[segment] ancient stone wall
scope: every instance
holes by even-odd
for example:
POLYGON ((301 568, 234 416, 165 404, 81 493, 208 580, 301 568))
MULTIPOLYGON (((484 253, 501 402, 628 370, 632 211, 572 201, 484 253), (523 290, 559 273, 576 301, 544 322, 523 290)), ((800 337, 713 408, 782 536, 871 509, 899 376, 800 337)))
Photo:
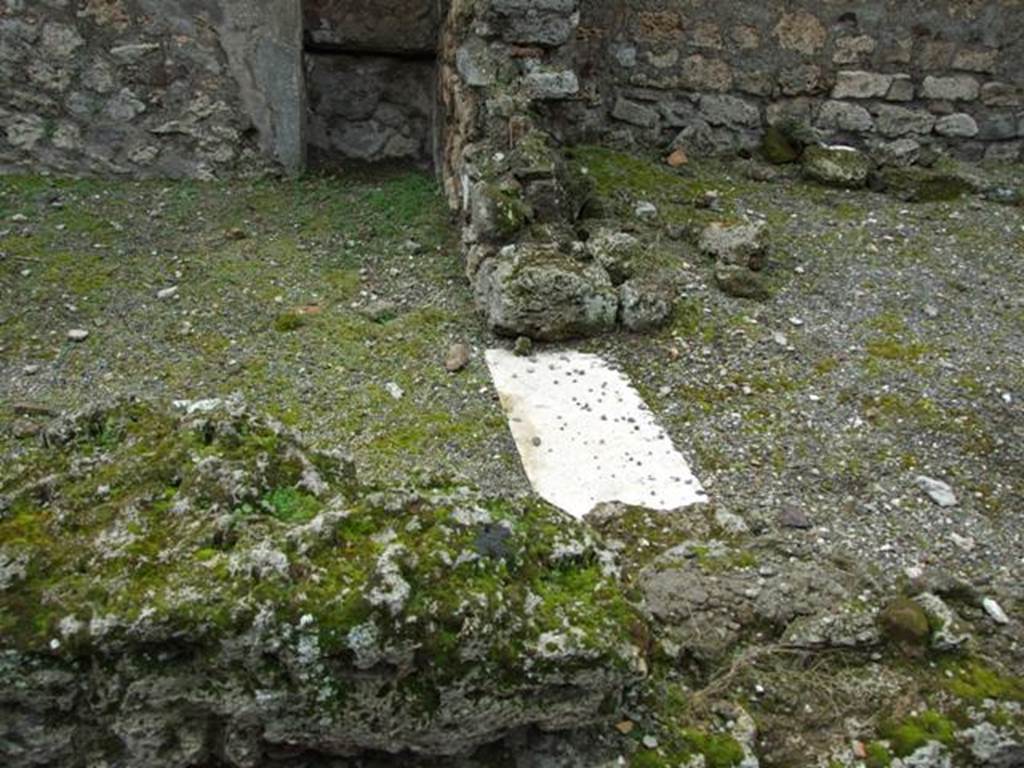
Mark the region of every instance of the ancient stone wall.
POLYGON ((305 25, 307 42, 315 46, 348 50, 368 50, 372 52, 414 52, 433 51, 437 47, 443 4, 440 0, 392 0, 386 3, 375 0, 303 0, 305 25))
POLYGON ((642 143, 664 145, 684 131, 681 141, 701 151, 731 151, 755 147, 765 126, 791 117, 820 129, 824 137, 873 146, 908 140, 947 147, 970 159, 1010 160, 1020 157, 1024 125, 1024 4, 1019 0, 914 0, 854 3, 797 1, 782 3, 704 0, 591 0, 583 5, 575 62, 584 87, 583 98, 561 110, 556 121, 567 138, 618 136, 642 143))
POLYGON ((380 162, 404 163, 429 169, 434 160, 434 130, 437 105, 436 64, 433 60, 369 55, 307 55, 306 62, 309 113, 307 126, 308 160, 311 167, 326 168, 347 162, 375 163, 380 162))
MULTIPOLYGON (((673 139, 700 152, 745 150, 756 146, 766 125, 792 118, 821 130, 821 137, 876 147, 912 142, 947 148, 968 159, 1019 159, 1024 136, 1024 0, 871 0, 867 3, 680 0, 468 0, 380 3, 373 0, 0 0, 0 167, 139 176, 215 176, 248 171, 267 163, 299 170, 307 142, 327 146, 338 137, 334 114, 311 114, 307 132, 302 46, 317 54, 439 55, 443 175, 456 203, 462 203, 463 149, 480 143, 545 129, 564 141, 599 138, 666 147, 673 139)), ((388 83, 377 83, 373 115, 383 103, 382 154, 419 162, 419 103, 398 116, 388 83)), ((315 95, 335 63, 328 67, 306 66, 315 95)), ((360 78, 364 67, 339 73, 360 78)), ((399 68, 384 67, 379 76, 387 78, 399 68)), ((317 103, 337 105, 326 93, 317 103)))
POLYGON ((442 0, 402 0, 385 4, 373 0, 303 0, 306 81, 308 94, 307 138, 309 167, 326 168, 352 163, 399 163, 428 168, 434 163, 438 144, 436 133, 439 96, 436 79, 436 56, 441 34, 442 0))
POLYGON ((260 3, 236 0, 1 0, 0 5, 0 168, 143 177, 181 177, 204 178, 248 172, 272 164, 295 170, 302 165, 301 21, 295 0, 270 0, 260 3))

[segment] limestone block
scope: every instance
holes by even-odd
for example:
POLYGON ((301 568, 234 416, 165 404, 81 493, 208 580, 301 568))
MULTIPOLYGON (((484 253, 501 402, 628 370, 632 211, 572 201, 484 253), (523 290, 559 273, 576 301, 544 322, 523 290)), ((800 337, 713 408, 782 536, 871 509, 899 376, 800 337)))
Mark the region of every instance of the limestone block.
POLYGON ((651 128, 657 125, 659 121, 659 114, 655 109, 632 101, 620 96, 616 101, 612 111, 612 118, 640 127, 651 128))
POLYGON ((971 76, 959 75, 958 76, 942 77, 929 76, 924 79, 921 89, 921 98, 954 101, 971 101, 978 98, 980 91, 980 87, 977 80, 971 76))
POLYGON ((954 69, 980 73, 990 73, 995 72, 998 54, 997 50, 990 48, 969 48, 958 51, 955 56, 952 65, 954 69))
POLYGON ((815 122, 816 126, 825 130, 856 132, 869 132, 874 130, 874 121, 868 110, 857 104, 833 100, 825 102, 819 111, 815 122))
POLYGON ((856 98, 861 99, 885 97, 894 81, 894 75, 862 71, 856 71, 839 71, 837 77, 837 81, 832 93, 834 99, 856 98))
POLYGON ((811 55, 819 51, 824 45, 827 38, 827 31, 817 17, 804 11, 784 14, 778 23, 774 28, 773 33, 783 48, 807 55, 811 55))
POLYGON ((936 120, 935 116, 926 111, 906 108, 893 105, 877 105, 874 109, 876 120, 876 127, 879 133, 887 137, 898 137, 910 134, 926 134, 931 132, 936 120))
POLYGON ((700 111, 704 119, 711 125, 722 125, 734 127, 743 127, 756 128, 761 125, 761 115, 758 107, 737 97, 729 95, 705 95, 700 100, 700 111))
POLYGON ((976 136, 979 131, 976 121, 969 115, 965 113, 956 113, 937 119, 934 129, 937 134, 948 137, 959 137, 968 138, 976 136))
POLYGON ((526 92, 531 98, 539 100, 556 100, 569 98, 578 94, 580 89, 578 78, 574 72, 570 70, 562 71, 537 71, 529 73, 522 79, 526 92))
POLYGON ((840 37, 836 42, 836 48, 832 58, 833 62, 839 64, 854 64, 869 56, 876 50, 877 42, 874 38, 866 35, 840 37))

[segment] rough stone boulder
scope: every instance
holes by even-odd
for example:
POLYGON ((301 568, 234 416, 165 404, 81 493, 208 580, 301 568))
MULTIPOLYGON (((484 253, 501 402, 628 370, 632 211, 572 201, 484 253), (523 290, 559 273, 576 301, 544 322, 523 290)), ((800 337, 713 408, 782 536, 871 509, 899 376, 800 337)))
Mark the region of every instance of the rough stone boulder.
POLYGON ((612 228, 607 228, 599 231, 587 241, 587 249, 590 254, 608 273, 614 285, 620 285, 635 275, 639 265, 645 258, 645 247, 638 236, 612 228))
POLYGON ((808 178, 826 186, 854 189, 866 186, 871 168, 871 162, 864 154, 850 147, 838 146, 810 146, 804 152, 802 158, 803 173, 808 178))
POLYGON ((56 423, 32 446, 0 463, 0 734, 0 762, 11 768, 34 765, 271 766, 300 755, 308 760, 375 752, 457 755, 525 726, 554 730, 589 724, 613 709, 623 687, 641 675, 644 625, 620 592, 610 558, 582 527, 542 503, 484 498, 462 487, 377 491, 358 486, 351 461, 340 453, 316 452, 273 421, 256 418, 237 403, 204 402, 177 416, 136 402, 88 411, 56 423))
POLYGON ((675 301, 675 292, 672 285, 667 279, 651 276, 632 279, 622 284, 619 290, 620 296, 620 311, 619 318, 622 325, 626 330, 637 332, 655 329, 664 325, 671 319, 675 301))
POLYGON ((902 168, 884 168, 870 179, 872 188, 909 202, 929 202, 953 200, 976 191, 978 184, 967 176, 952 172, 915 166, 902 168))
POLYGON ((725 539, 686 542, 665 552, 640 573, 639 583, 656 624, 662 650, 672 657, 691 659, 701 666, 720 664, 739 644, 775 637, 794 647, 866 647, 881 642, 873 613, 858 609, 851 575, 831 566, 808 562, 792 563, 769 549, 747 550, 725 539))
POLYGON ((512 336, 526 336, 539 340, 559 340, 604 332, 615 327, 619 302, 618 294, 606 270, 594 261, 584 261, 572 254, 564 253, 557 245, 522 243, 503 248, 497 255, 481 263, 474 278, 477 300, 494 332, 512 336))
POLYGON ((718 285, 725 292, 731 295, 744 298, 764 298, 767 294, 762 274, 767 262, 768 246, 768 229, 762 221, 753 223, 729 225, 715 222, 705 229, 700 238, 699 247, 702 253, 715 259, 715 274, 718 285))

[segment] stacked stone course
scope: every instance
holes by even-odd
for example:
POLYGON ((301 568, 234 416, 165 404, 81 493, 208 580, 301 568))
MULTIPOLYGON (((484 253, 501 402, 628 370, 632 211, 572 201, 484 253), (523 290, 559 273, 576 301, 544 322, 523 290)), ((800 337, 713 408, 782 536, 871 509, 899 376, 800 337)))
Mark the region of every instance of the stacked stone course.
POLYGON ((293 119, 301 108, 300 72, 281 65, 296 51, 298 14, 291 3, 278 1, 260 4, 229 0, 201 4, 186 0, 0 0, 0 170, 46 169, 72 174, 207 178, 250 172, 274 164, 294 169, 302 162, 293 119))
POLYGON ((1014 160, 1020 157, 1024 134, 1024 5, 1017 0, 826 4, 805 2, 777 3, 730 2, 650 0, 629 4, 616 0, 595 0, 584 5, 576 61, 584 76, 583 98, 561 111, 559 127, 567 138, 615 138, 645 145, 666 144, 685 129, 689 132, 680 139, 704 151, 727 153, 754 149, 765 126, 793 119, 821 130, 823 137, 875 149, 907 137, 971 160, 1014 160))

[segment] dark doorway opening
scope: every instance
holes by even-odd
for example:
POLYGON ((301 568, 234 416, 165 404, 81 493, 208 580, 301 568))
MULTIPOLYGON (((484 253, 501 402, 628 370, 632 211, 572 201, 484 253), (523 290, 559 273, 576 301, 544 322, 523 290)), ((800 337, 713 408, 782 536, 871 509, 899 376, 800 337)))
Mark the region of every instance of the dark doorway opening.
POLYGON ((431 169, 436 164, 439 145, 438 122, 437 47, 440 34, 441 8, 437 0, 398 0, 386 4, 375 0, 303 0, 305 65, 307 96, 307 161, 310 168, 334 170, 353 165, 384 164, 431 169))

